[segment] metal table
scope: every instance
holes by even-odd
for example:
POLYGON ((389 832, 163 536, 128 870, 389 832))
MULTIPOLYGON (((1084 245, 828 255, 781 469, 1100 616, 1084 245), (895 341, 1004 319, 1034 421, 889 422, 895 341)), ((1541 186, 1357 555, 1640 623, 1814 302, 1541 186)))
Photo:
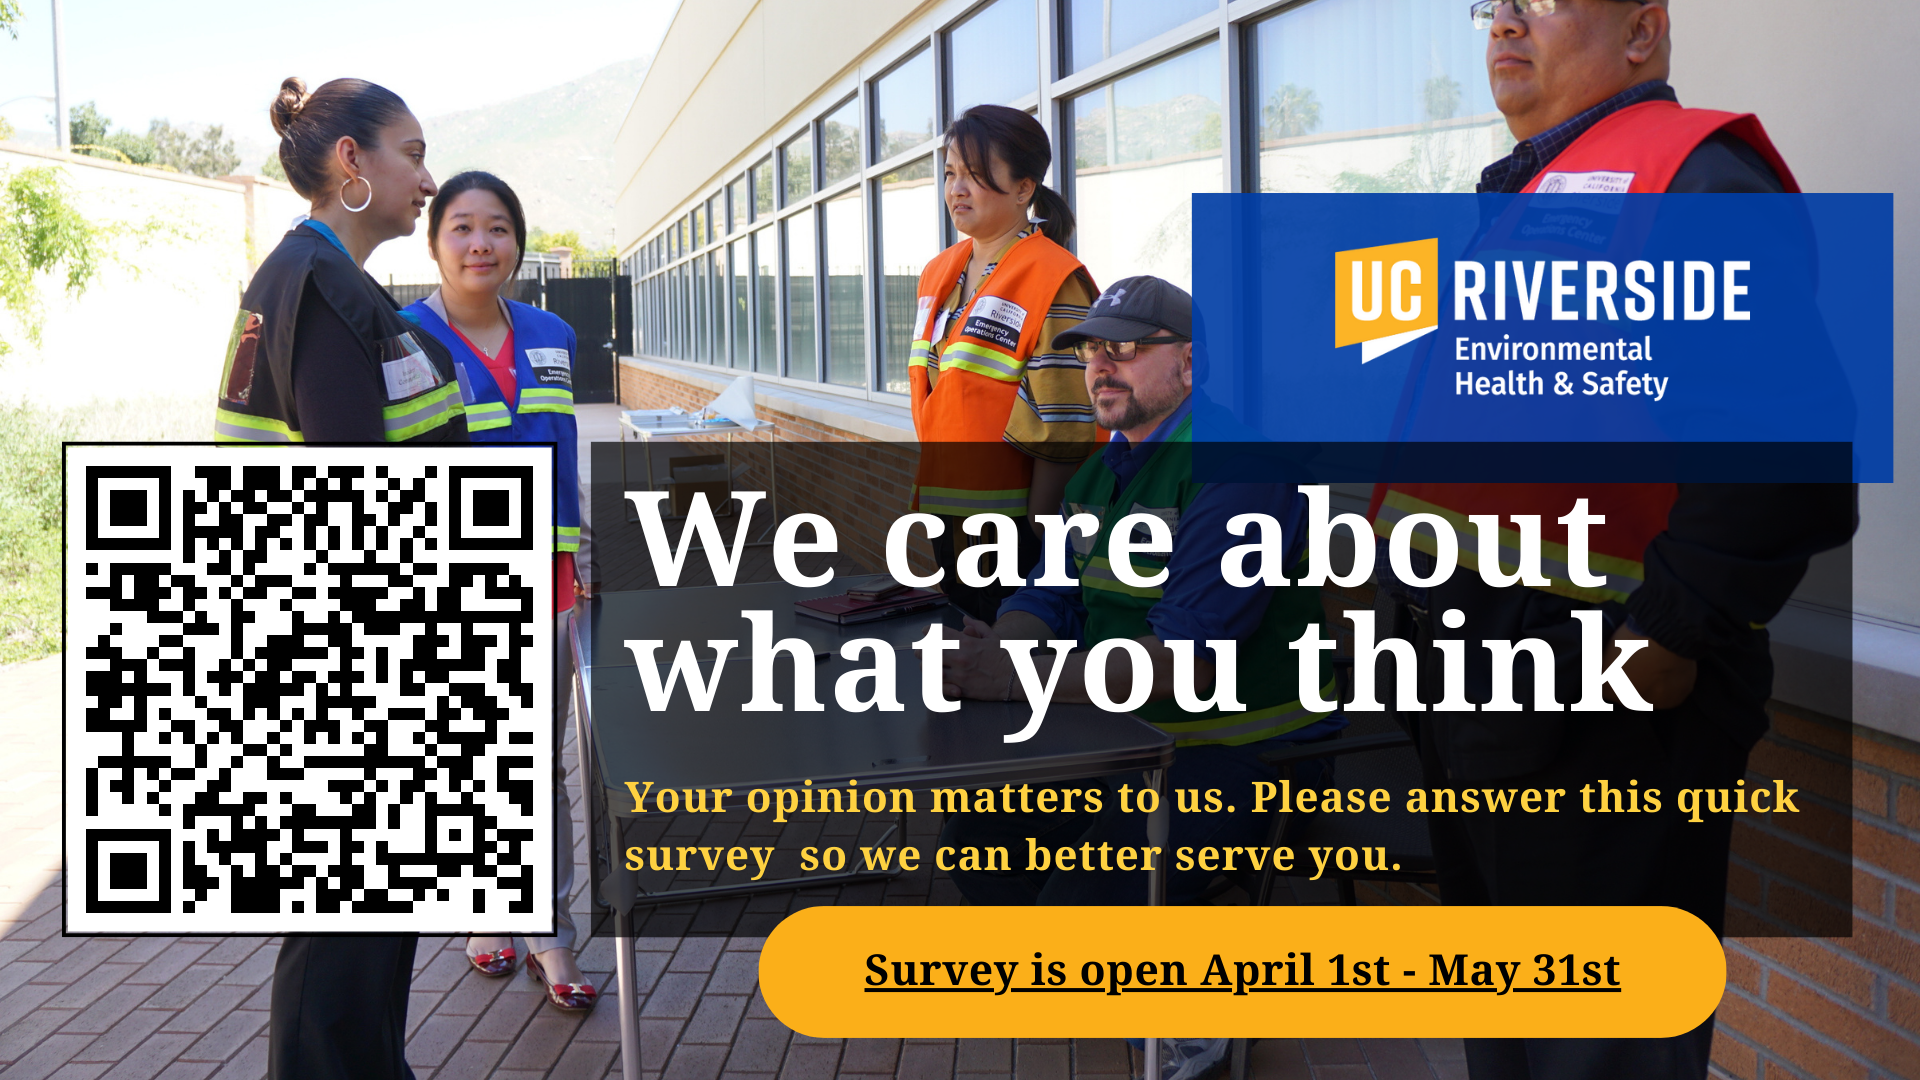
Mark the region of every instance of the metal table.
MULTIPOLYGON (((624 824, 633 817, 625 780, 656 780, 659 787, 772 787, 842 781, 918 788, 976 783, 1054 783, 1142 770, 1161 797, 1159 811, 1148 819, 1148 843, 1165 847, 1169 816, 1164 771, 1173 759, 1173 739, 1154 726, 1089 705, 1053 705, 1040 732, 1026 743, 1006 744, 1002 737, 1026 726, 1027 703, 968 702, 956 713, 928 713, 921 702, 919 654, 907 647, 935 621, 959 624, 952 608, 844 628, 794 613, 793 600, 842 592, 844 584, 806 590, 779 581, 728 587, 639 590, 598 595, 573 619, 569 637, 576 661, 578 742, 586 797, 604 806, 608 849, 616 855, 625 850, 624 824), (774 639, 801 636, 825 657, 815 669, 816 694, 827 705, 824 712, 741 713, 736 706, 748 696, 748 623, 737 614, 744 609, 770 609, 774 639), (680 641, 694 641, 702 654, 709 637, 741 641, 728 660, 732 668, 708 713, 693 712, 682 688, 665 714, 647 712, 632 654, 621 642, 634 638, 661 639, 660 658, 670 660, 680 641), (832 703, 832 682, 855 665, 837 655, 841 639, 879 637, 896 647, 900 712, 844 713, 832 703)), ((671 891, 640 898, 638 877, 616 856, 596 886, 614 910, 623 1071, 626 1080, 640 1078, 633 909, 644 904, 850 880, 817 875, 794 881, 671 891)), ((775 665, 777 698, 792 703, 790 660, 775 665)), ((1164 866, 1151 872, 1148 904, 1164 903, 1164 866)), ((1157 1074, 1154 1041, 1149 1041, 1149 1075, 1157 1074)))
MULTIPOLYGON (((734 435, 768 431, 769 523, 752 543, 756 546, 765 542, 765 535, 778 523, 777 440, 771 436, 777 425, 767 420, 755 420, 746 425, 724 418, 705 420, 676 407, 662 410, 626 410, 619 413, 621 491, 629 490, 625 448, 629 434, 643 443, 645 455, 648 491, 656 490, 651 447, 654 440, 721 434, 728 436, 725 443, 729 469, 734 435)), ((630 503, 626 507, 627 521, 638 520, 630 503)))

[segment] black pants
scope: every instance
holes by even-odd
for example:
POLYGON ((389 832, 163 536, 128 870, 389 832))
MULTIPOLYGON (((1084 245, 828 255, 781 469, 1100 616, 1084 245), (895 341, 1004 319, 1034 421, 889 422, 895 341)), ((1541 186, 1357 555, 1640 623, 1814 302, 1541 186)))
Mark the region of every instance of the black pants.
MULTIPOLYGON (((1558 814, 1433 814, 1428 817, 1443 903, 1455 904, 1534 905, 1672 905, 1697 915, 1719 935, 1723 932, 1732 816, 1716 815, 1697 825, 1678 812, 1671 794, 1680 787, 1730 788, 1745 773, 1748 750, 1694 711, 1636 713, 1617 710, 1571 726, 1566 743, 1546 768, 1527 775, 1488 781, 1502 787, 1565 787, 1571 805, 1558 814), (1605 778, 1614 789, 1658 787, 1666 798, 1663 813, 1580 813, 1581 788, 1605 778)), ((1469 1072, 1473 1080, 1702 1080, 1707 1073, 1714 1021, 1710 1018, 1693 1031, 1670 1039, 1466 1039, 1469 1072)), ((1428 787, 1450 786, 1432 738, 1433 725, 1421 725, 1421 749, 1428 787)))
MULTIPOLYGON (((942 515, 942 519, 947 527, 941 535, 930 540, 937 563, 946 573, 940 587, 954 607, 979 620, 990 623, 996 619, 999 606, 1017 590, 1019 586, 990 585, 983 587, 970 586, 960 580, 956 570, 959 554, 970 546, 997 539, 993 526, 989 525, 980 537, 969 536, 962 531, 963 518, 942 515)), ((1017 568, 1023 580, 1029 575, 1041 556, 1041 541, 1034 533, 1028 519, 1023 516, 1012 518, 1018 534, 1017 568)), ((982 575, 994 576, 997 572, 996 558, 982 559, 982 575)))
POLYGON ((269 1032, 269 1080, 414 1080, 404 1057, 408 992, 418 934, 397 935, 288 936, 283 940, 274 972, 269 1032))

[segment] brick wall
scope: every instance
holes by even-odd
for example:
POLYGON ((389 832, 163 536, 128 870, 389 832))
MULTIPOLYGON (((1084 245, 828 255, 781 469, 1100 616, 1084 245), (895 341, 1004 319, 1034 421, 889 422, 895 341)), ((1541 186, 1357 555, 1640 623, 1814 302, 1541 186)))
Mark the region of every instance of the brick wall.
MULTIPOLYGON (((1797 815, 1742 815, 1736 824, 1729 884, 1729 931, 1736 935, 1814 927, 1830 936, 1728 937, 1728 986, 1720 1008, 1713 1057, 1715 1075, 1750 1080, 1920 1080, 1920 745, 1775 702, 1772 729, 1751 757, 1750 784, 1783 775, 1803 790, 1797 815)), ((762 406, 762 414, 780 424, 782 503, 790 509, 819 509, 842 527, 841 548, 871 567, 883 566, 885 526, 905 509, 917 453, 911 444, 882 443, 762 406), (864 443, 859 449, 829 444, 864 443)), ((623 366, 620 398, 631 408, 701 407, 713 397, 711 389, 623 366)), ((1414 884, 1360 884, 1360 903, 1437 903, 1433 891, 1414 884)), ((1371 586, 1328 592, 1328 610, 1372 606, 1371 586)), ((1350 653, 1347 622, 1330 618, 1330 631, 1350 653)))

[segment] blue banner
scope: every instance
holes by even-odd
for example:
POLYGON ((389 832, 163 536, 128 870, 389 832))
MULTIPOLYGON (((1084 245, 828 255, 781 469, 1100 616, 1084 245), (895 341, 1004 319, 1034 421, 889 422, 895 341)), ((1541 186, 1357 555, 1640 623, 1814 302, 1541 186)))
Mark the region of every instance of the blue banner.
POLYGON ((1196 434, 1203 441, 1243 444, 1233 456, 1299 480, 1885 482, 1893 480, 1892 198, 1887 195, 1581 195, 1195 195, 1193 212, 1198 391, 1219 408, 1198 411, 1196 434))

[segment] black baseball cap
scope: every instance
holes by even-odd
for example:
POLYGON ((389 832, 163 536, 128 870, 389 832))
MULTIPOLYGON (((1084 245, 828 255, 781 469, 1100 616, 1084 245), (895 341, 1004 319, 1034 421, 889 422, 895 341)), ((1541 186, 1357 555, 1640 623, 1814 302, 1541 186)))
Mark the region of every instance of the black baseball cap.
POLYGON ((1095 301, 1086 320, 1057 335, 1051 343, 1054 349, 1067 348, 1083 340, 1132 341, 1167 334, 1184 339, 1192 339, 1192 298, 1186 291, 1160 278, 1144 275, 1123 279, 1109 286, 1095 301))

